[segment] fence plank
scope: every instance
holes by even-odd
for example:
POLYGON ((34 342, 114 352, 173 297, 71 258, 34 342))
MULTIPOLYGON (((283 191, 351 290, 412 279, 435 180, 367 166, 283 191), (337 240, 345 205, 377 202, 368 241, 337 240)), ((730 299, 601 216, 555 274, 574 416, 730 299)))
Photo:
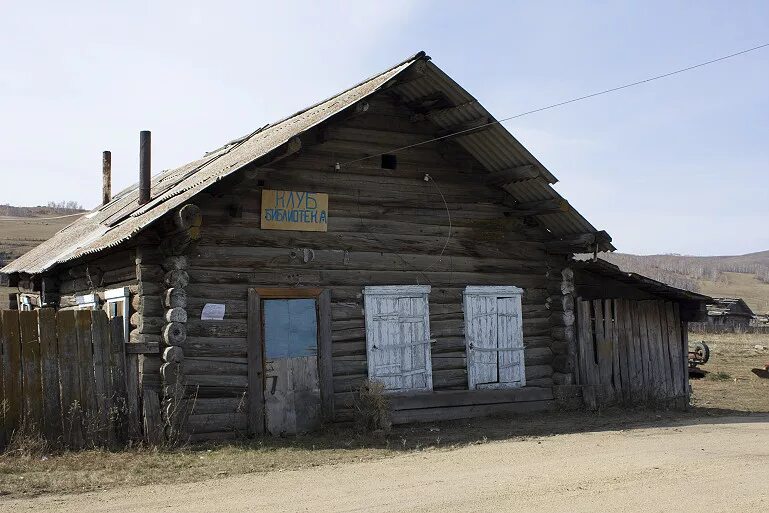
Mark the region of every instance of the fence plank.
MULTIPOLYGON (((598 369, 601 394, 600 400, 602 404, 610 403, 613 399, 612 374, 612 343, 610 339, 610 325, 607 333, 606 315, 604 311, 604 300, 593 300, 595 321, 594 326, 598 369)), ((611 315, 609 312, 609 325, 611 322, 611 315)))
POLYGON ((614 310, 617 339, 617 348, 619 364, 619 369, 621 377, 621 395, 623 402, 629 403, 631 400, 630 387, 632 379, 630 375, 630 366, 628 349, 631 341, 628 335, 626 312, 626 300, 622 299, 618 299, 614 301, 614 310))
POLYGON ((639 357, 643 374, 643 384, 641 392, 643 401, 647 401, 651 398, 653 387, 653 378, 651 373, 649 355, 649 343, 646 318, 646 309, 643 302, 635 302, 635 308, 638 334, 639 348, 639 357))
POLYGON ((5 352, 3 357, 4 363, 5 394, 7 399, 6 420, 6 436, 9 440, 13 433, 18 428, 22 415, 22 369, 18 311, 1 311, 3 318, 2 331, 0 335, 5 352))
POLYGON ((41 364, 40 345, 38 331, 38 311, 20 311, 19 320, 21 340, 23 410, 24 420, 29 428, 36 431, 42 430, 43 418, 43 402, 41 378, 41 364))
POLYGON ((619 355, 620 351, 619 344, 619 333, 616 313, 614 307, 614 300, 606 299, 604 302, 605 328, 611 352, 612 373, 611 388, 615 400, 620 400, 622 397, 622 380, 619 355))
POLYGON ((672 370, 672 357, 670 349, 670 339, 668 331, 668 327, 664 301, 657 301, 657 315, 660 328, 661 342, 662 340, 661 351, 661 356, 663 367, 665 386, 665 398, 670 398, 675 397, 675 387, 672 370))
POLYGON ((94 392, 96 400, 97 410, 96 416, 97 424, 95 431, 96 441, 101 444, 107 441, 110 402, 111 394, 109 389, 110 381, 108 376, 109 350, 109 327, 107 315, 103 310, 95 310, 91 312, 91 329, 94 375, 94 392))
POLYGON ((90 441, 98 416, 94 383, 91 315, 90 310, 77 310, 76 315, 76 325, 78 356, 80 375, 81 396, 83 407, 83 425, 85 441, 90 441))
POLYGON ((56 314, 53 309, 47 308, 38 311, 41 361, 41 369, 43 404, 44 434, 49 441, 56 442, 62 438, 62 422, 60 402, 59 377, 57 361, 59 356, 57 347, 56 332, 56 314))
POLYGON ((126 387, 127 413, 127 419, 129 435, 132 438, 140 438, 142 431, 139 395, 139 354, 127 354, 125 357, 125 373, 126 387))
POLYGON ((61 410, 64 442, 68 447, 75 448, 83 447, 82 417, 83 413, 83 405, 81 397, 80 370, 78 355, 76 310, 60 310, 57 314, 57 331, 59 362, 58 360, 61 398, 61 410))
POLYGON ((682 343, 676 333, 676 326, 678 323, 674 313, 673 303, 669 302, 664 302, 664 311, 665 315, 670 358, 673 389, 673 395, 677 398, 681 398, 684 394, 684 376, 682 373, 682 364, 681 360, 684 356, 682 350, 682 343))
POLYGON ((6 401, 5 387, 6 364, 5 360, 7 355, 3 334, 3 318, 0 314, 0 449, 4 448, 8 442, 7 435, 6 417, 7 399, 6 401))
POLYGON ((126 360, 123 321, 123 317, 115 317, 109 321, 109 363, 112 410, 110 416, 109 442, 113 444, 126 441, 128 437, 127 424, 126 379, 125 370, 126 360))
POLYGON ((664 371, 664 364, 662 360, 662 344, 657 302, 653 300, 646 301, 647 319, 647 329, 649 334, 650 354, 650 367, 652 369, 654 380, 654 397, 659 400, 666 396, 664 371))
POLYGON ((580 381, 583 397, 586 407, 593 410, 597 409, 599 405, 597 390, 597 386, 600 381, 598 370, 595 360, 595 349, 593 339, 593 326, 591 312, 591 301, 586 301, 578 300, 578 330, 579 368, 580 381))
POLYGON ((163 439, 163 428, 160 416, 160 404, 157 392, 145 388, 143 396, 143 411, 145 440, 152 447, 160 445, 163 439))

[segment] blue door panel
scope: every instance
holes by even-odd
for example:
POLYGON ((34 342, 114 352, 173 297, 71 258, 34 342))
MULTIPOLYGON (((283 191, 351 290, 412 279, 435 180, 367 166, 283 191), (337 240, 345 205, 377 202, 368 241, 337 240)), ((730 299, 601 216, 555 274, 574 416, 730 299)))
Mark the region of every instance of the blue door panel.
POLYGON ((264 322, 265 356, 267 360, 298 357, 313 356, 317 355, 317 327, 316 304, 314 299, 291 299, 287 300, 265 300, 263 304, 264 322))

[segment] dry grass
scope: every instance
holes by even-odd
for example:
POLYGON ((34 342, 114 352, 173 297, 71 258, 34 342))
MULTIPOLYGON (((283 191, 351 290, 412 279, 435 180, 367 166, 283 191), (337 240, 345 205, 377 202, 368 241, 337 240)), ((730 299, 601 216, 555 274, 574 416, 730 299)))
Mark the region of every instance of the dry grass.
POLYGON ((566 433, 609 430, 658 425, 666 426, 674 422, 698 421, 704 416, 740 412, 769 412, 769 379, 761 378, 750 371, 769 361, 769 351, 755 350, 754 345, 769 346, 769 335, 741 334, 724 334, 700 336, 691 334, 691 342, 704 338, 711 346, 711 361, 703 367, 711 375, 720 379, 692 380, 694 409, 688 412, 606 409, 598 413, 572 412, 556 412, 394 427, 389 433, 365 434, 353 428, 333 427, 323 433, 305 436, 258 439, 246 442, 163 449, 134 448, 121 451, 92 450, 47 454, 38 450, 19 450, 0 456, 0 495, 19 496, 90 491, 120 486, 135 486, 160 482, 194 482, 240 474, 292 470, 310 467, 387 458, 406 452, 445 450, 495 440, 523 439, 566 433))
POLYGON ((762 282, 753 274, 729 272, 725 272, 720 275, 717 281, 699 280, 700 291, 704 294, 717 297, 742 297, 746 302, 755 313, 765 313, 769 312, 769 283, 762 282))
POLYGON ((769 334, 706 334, 690 333, 690 344, 703 339, 710 346, 711 354, 709 362, 700 368, 707 372, 705 379, 691 380, 694 406, 751 412, 769 412, 769 380, 765 376, 764 366, 769 362, 769 350, 756 349, 755 345, 769 347, 769 334))
POLYGON ((319 434, 286 438, 267 438, 235 443, 226 443, 168 449, 133 448, 121 451, 91 450, 51 454, 15 453, 0 456, 0 495, 16 497, 55 493, 73 493, 99 490, 119 486, 135 486, 154 483, 195 482, 246 473, 285 471, 318 466, 380 459, 415 451, 451 450, 463 446, 485 443, 492 440, 516 440, 574 432, 611 430, 654 425, 668 425, 672 422, 700 417, 704 412, 678 412, 608 409, 599 413, 555 412, 507 417, 485 418, 396 427, 384 437, 381 433, 363 434, 353 429, 334 428, 319 434))

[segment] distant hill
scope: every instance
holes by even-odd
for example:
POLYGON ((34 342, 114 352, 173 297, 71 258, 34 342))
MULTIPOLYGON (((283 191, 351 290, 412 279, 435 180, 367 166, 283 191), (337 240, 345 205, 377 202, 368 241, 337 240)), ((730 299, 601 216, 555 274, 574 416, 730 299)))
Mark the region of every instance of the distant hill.
POLYGON ((636 255, 620 253, 604 253, 599 256, 625 270, 638 273, 679 288, 683 288, 712 296, 742 297, 756 313, 769 313, 769 250, 737 256, 712 256, 702 257, 673 254, 655 255, 636 255))
MULTIPOLYGON (((48 206, 26 207, 20 207, 8 205, 0 205, 0 268, 51 237, 56 233, 76 220, 85 212, 82 208, 71 208, 72 202, 58 204, 52 204, 48 206)), ((7 308, 8 295, 13 290, 0 286, 0 309, 7 308)), ((0 279, 0 285, 4 280, 0 279)))

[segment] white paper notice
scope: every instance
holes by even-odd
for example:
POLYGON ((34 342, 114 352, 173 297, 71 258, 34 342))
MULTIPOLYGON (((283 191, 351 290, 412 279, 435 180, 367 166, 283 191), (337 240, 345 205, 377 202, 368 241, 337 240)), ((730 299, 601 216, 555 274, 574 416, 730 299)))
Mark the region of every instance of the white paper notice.
POLYGON ((201 315, 201 320, 223 320, 225 313, 225 304, 214 304, 208 303, 204 305, 201 315))

